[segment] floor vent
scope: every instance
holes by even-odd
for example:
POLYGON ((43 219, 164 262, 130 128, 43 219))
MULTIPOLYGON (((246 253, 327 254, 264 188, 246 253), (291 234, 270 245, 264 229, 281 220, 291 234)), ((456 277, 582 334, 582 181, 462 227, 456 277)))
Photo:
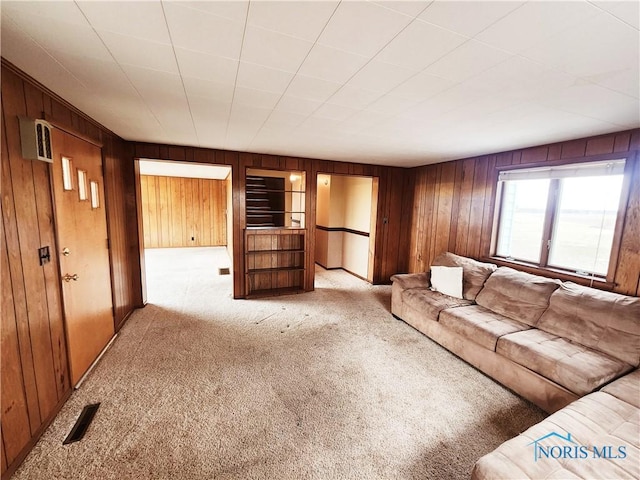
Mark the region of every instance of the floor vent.
POLYGON ((230 269, 225 267, 226 268, 220 268, 218 269, 219 273, 219 275, 229 275, 230 273, 230 269))
POLYGON ((68 436, 64 441, 63 444, 73 443, 79 441, 83 438, 97 411, 101 403, 97 403, 85 406, 68 436))

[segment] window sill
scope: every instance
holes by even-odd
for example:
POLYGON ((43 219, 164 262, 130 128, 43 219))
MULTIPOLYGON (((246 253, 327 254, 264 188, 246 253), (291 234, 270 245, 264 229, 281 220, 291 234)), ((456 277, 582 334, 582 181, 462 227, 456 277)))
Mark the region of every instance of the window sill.
POLYGON ((590 276, 581 275, 563 270, 546 267, 541 267, 515 260, 507 260, 501 257, 488 256, 482 260, 491 262, 500 266, 505 266, 529 273, 550 278, 558 279, 562 281, 570 281, 580 285, 587 286, 603 290, 612 291, 615 287, 615 283, 607 281, 601 278, 593 278, 590 276))

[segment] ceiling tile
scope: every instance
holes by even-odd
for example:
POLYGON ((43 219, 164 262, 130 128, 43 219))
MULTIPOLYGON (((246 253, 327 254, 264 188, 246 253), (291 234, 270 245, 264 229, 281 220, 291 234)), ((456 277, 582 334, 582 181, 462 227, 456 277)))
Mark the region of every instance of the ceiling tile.
POLYGON ((605 10, 620 20, 640 30, 640 2, 634 1, 621 1, 607 0, 605 1, 595 1, 592 3, 605 10))
POLYGON ((500 63, 510 57, 511 55, 501 50, 496 49, 478 42, 471 40, 448 54, 428 67, 425 72, 458 82, 464 81, 471 77, 500 63))
POLYGON ((313 117, 320 117, 329 119, 337 121, 341 121, 345 120, 353 115, 359 111, 360 109, 350 107, 346 106, 329 103, 325 103, 320 107, 313 113, 313 117))
POLYGON ((234 84, 238 69, 238 60, 226 58, 180 48, 176 48, 175 51, 179 66, 181 75, 194 78, 200 78, 221 83, 234 84))
POLYGON ((78 7, 75 2, 63 2, 41 1, 36 2, 30 1, 2 1, 1 6, 2 16, 8 16, 12 18, 16 18, 25 14, 38 16, 40 19, 37 23, 42 26, 44 18, 48 22, 51 20, 84 27, 89 25, 86 18, 78 7))
MULTIPOLYGON (((610 77, 618 77, 624 72, 623 77, 637 72, 640 61, 640 44, 638 31, 605 12, 601 12, 582 23, 574 26, 555 35, 533 47, 521 52, 526 57, 583 78, 589 82, 607 84, 610 77), (599 35, 593 35, 596 30, 599 35)), ((635 77, 636 89, 623 88, 622 92, 637 96, 640 78, 635 77)), ((625 80, 622 85, 627 85, 625 80)))
POLYGON ((416 70, 421 70, 442 57, 467 40, 467 38, 433 25, 416 20, 412 23, 389 44, 375 59, 416 70))
POLYGON ((316 44, 312 49, 299 71, 300 74, 316 77, 329 81, 341 84, 345 82, 367 63, 368 58, 347 52, 316 44))
POLYGON ((418 101, 409 99, 401 96, 391 94, 387 94, 369 105, 367 109, 385 114, 392 115, 396 115, 413 107, 419 103, 418 101))
POLYGON ((62 95, 64 90, 70 94, 75 90, 86 90, 91 86, 84 83, 77 74, 63 64, 57 61, 47 52, 36 43, 13 22, 3 17, 2 22, 2 56, 24 71, 29 71, 32 76, 37 79, 46 79, 50 88, 54 89, 62 95))
POLYGON ((348 84, 344 86, 330 98, 330 102, 334 104, 360 109, 364 108, 373 102, 381 96, 380 92, 368 90, 362 88, 358 88, 348 84))
POLYGON ((452 110, 457 109, 474 102, 482 97, 482 94, 472 89, 462 85, 457 85, 434 96, 423 102, 403 112, 400 116, 411 118, 434 118, 452 110))
POLYGON ((312 46, 311 42, 252 26, 248 26, 246 30, 242 51, 242 61, 249 62, 273 68, 291 72, 296 72, 312 46))
POLYGON ((233 97, 234 104, 237 103, 249 106, 266 109, 272 109, 278 102, 280 98, 280 94, 266 91, 243 87, 236 87, 233 97))
POLYGON ((573 1, 541 2, 534 1, 526 3, 503 18, 479 34, 475 38, 490 45, 511 52, 517 53, 529 47, 562 30, 584 21, 599 12, 598 8, 584 1, 573 1))
POLYGON ((408 80, 391 91, 392 94, 421 102, 431 97, 456 85, 456 82, 440 77, 435 76, 426 72, 422 72, 408 80))
POLYGON ((182 80, 179 75, 166 72, 157 71, 129 65, 124 65, 123 69, 126 75, 145 99, 153 99, 159 103, 164 99, 168 101, 177 98, 185 99, 184 89, 182 84, 182 80))
POLYGON ((183 6, 182 2, 178 3, 165 3, 165 14, 174 46, 205 53, 235 59, 239 59, 244 29, 244 22, 235 21, 183 6))
POLYGON ((304 115, 309 115, 315 111, 323 103, 318 101, 296 97, 289 95, 284 95, 280 100, 276 108, 277 111, 284 111, 304 115))
POLYGON ((434 2, 431 0, 411 0, 407 1, 401 0, 390 0, 386 1, 382 0, 373 2, 378 5, 404 14, 413 17, 417 16, 420 13, 429 5, 434 2))
POLYGON ((215 99, 200 97, 193 95, 189 95, 189 102, 192 115, 197 124, 204 122, 214 122, 223 124, 226 129, 226 125, 231 109, 231 102, 219 101, 215 99))
POLYGON ((141 38, 153 42, 167 44, 171 43, 161 2, 143 2, 139 1, 121 2, 79 1, 77 4, 92 25, 97 30, 104 30, 117 33, 131 37, 141 38))
POLYGON ((299 74, 293 78, 287 90, 288 94, 298 97, 323 102, 332 96, 341 86, 341 84, 324 80, 317 78, 299 74))
POLYGON ((369 128, 387 119, 389 115, 367 109, 355 114, 340 125, 341 132, 350 133, 355 133, 369 128))
POLYGON ((525 3, 521 1, 453 1, 447 2, 435 1, 418 17, 422 20, 466 36, 472 37, 525 3))
POLYGON ((229 134, 234 134, 237 132, 249 132, 253 135, 256 135, 258 129, 260 128, 271 113, 271 109, 261 108, 253 106, 234 103, 232 107, 229 122, 229 134))
POLYGON ((577 114, 613 124, 625 125, 632 124, 640 124, 640 109, 637 102, 626 95, 615 92, 597 85, 574 85, 558 92, 554 95, 549 95, 540 101, 541 105, 577 114))
POLYGON ((106 31, 98 31, 98 33, 109 50, 115 59, 120 64, 129 64, 156 70, 174 73, 178 73, 178 70, 173 49, 170 45, 151 42, 146 40, 110 32, 106 31))
POLYGON ((83 25, 54 19, 47 19, 47 28, 42 28, 44 18, 21 9, 15 12, 11 11, 8 15, 5 11, 5 2, 2 2, 2 11, 3 25, 5 22, 5 15, 30 36, 34 41, 43 46, 48 51, 66 51, 75 55, 104 60, 111 60, 111 55, 95 32, 86 21, 83 25))
POLYGON ((238 86, 257 89, 281 94, 284 92, 294 76, 293 73, 283 71, 245 62, 240 62, 237 81, 238 86))
POLYGON ((297 2, 285 1, 252 2, 249 11, 248 24, 313 42, 316 40, 335 10, 339 2, 333 1, 301 1, 297 2))
POLYGON ((318 43, 327 46, 369 57, 374 55, 391 40, 407 25, 412 21, 412 18, 369 2, 342 2, 319 38, 318 43))
POLYGON ((232 84, 223 83, 205 80, 197 78, 187 77, 183 76, 184 87, 189 97, 193 96, 211 99, 220 102, 231 102, 233 97, 234 87, 232 84))
POLYGON ((388 92, 408 79, 416 74, 416 70, 406 68, 377 60, 374 59, 357 72, 347 83, 354 87, 367 89, 382 92, 388 92))
POLYGON ((183 7, 187 7, 195 10, 238 22, 244 23, 246 19, 249 1, 235 0, 225 1, 221 0, 209 1, 204 1, 200 0, 192 1, 183 0, 171 1, 163 0, 163 4, 178 4, 183 7))
POLYGON ((265 128, 280 129, 291 129, 296 127, 302 123, 308 116, 281 110, 273 110, 265 124, 265 128))

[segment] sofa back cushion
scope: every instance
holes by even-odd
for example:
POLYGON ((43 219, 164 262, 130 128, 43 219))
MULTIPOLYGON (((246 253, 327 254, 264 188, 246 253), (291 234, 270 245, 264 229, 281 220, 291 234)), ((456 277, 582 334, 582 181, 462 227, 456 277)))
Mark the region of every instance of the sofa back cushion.
POLYGON ((487 280, 483 288, 476 298, 476 302, 480 305, 504 316, 531 326, 535 326, 538 320, 548 306, 551 295, 560 285, 560 281, 546 278, 518 271, 508 267, 499 267, 487 280))
POLYGON ((541 317, 537 324, 538 328, 607 354, 636 367, 640 364, 640 298, 632 297, 582 286, 566 281, 551 296, 549 307, 541 317))
POLYGON ((473 259, 457 255, 449 252, 445 252, 437 256, 432 262, 432 266, 463 267, 463 299, 474 301, 478 293, 482 288, 486 280, 498 267, 493 264, 480 262, 473 259))

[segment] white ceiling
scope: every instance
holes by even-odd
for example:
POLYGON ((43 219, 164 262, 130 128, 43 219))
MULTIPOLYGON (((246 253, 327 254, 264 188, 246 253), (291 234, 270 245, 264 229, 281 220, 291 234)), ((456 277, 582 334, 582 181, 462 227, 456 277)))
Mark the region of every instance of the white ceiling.
POLYGON ((226 166, 200 164, 196 164, 187 162, 169 161, 162 161, 147 159, 140 159, 139 165, 140 169, 140 174, 144 175, 163 176, 171 177, 194 178, 222 180, 226 179, 231 172, 231 168, 226 166))
POLYGON ((2 56, 123 138, 132 140, 391 165, 410 166, 640 127, 639 1, 380 1, 270 1, 16 2, 1 0, 2 56))

